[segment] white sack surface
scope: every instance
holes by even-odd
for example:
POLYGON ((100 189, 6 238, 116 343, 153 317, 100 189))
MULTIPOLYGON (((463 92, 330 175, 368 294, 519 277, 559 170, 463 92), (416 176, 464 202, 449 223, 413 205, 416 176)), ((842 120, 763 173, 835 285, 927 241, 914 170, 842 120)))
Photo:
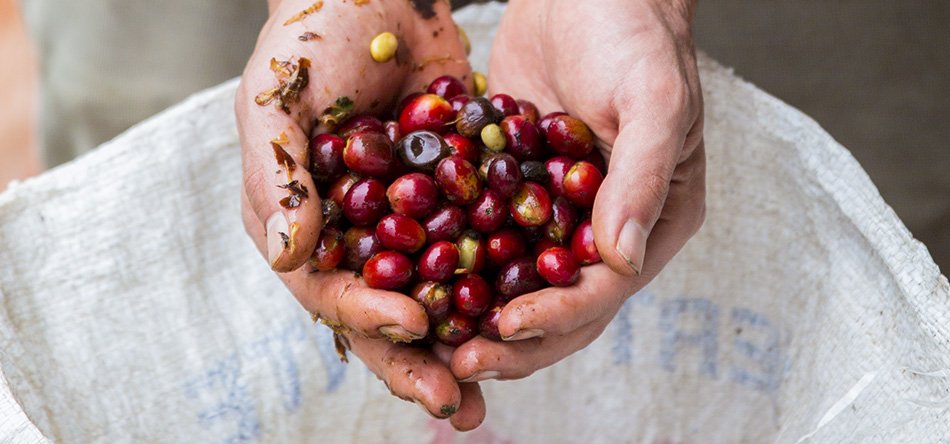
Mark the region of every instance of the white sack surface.
MULTIPOLYGON (((525 380, 484 383, 490 414, 481 429, 464 435, 393 396, 360 362, 339 363, 327 328, 314 325, 249 242, 239 218, 240 158, 232 106, 236 80, 206 91, 132 129, 88 155, 0 194, 0 441, 17 443, 244 442, 465 443, 646 443, 950 442, 950 289, 923 245, 913 239, 850 154, 809 118, 733 75, 703 55, 700 64, 706 103, 706 146, 708 153, 708 218, 704 227, 654 283, 629 300, 601 337, 587 349, 525 380)), ((490 39, 501 7, 465 8, 457 17, 476 43, 474 66, 484 69, 490 39)))

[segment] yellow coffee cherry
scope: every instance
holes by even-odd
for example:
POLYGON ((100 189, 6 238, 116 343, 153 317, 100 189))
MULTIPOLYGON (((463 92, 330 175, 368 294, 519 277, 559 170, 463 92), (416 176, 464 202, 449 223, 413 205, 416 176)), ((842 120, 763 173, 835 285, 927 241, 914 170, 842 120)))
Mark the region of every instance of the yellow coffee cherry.
POLYGON ((482 141, 487 148, 493 152, 500 152, 504 150, 506 146, 506 140, 498 124, 488 124, 482 129, 480 134, 482 141))
POLYGON ((471 44, 470 40, 465 31, 463 27, 457 26, 458 35, 463 45, 465 51, 467 55, 471 55, 471 44))
POLYGON ((482 96, 486 93, 487 89, 487 79, 483 73, 477 72, 473 72, 473 78, 475 86, 475 97, 482 96))
POLYGON ((370 52, 373 59, 377 62, 384 63, 392 59, 395 55, 398 48, 398 39, 392 32, 383 32, 376 36, 370 43, 370 52))

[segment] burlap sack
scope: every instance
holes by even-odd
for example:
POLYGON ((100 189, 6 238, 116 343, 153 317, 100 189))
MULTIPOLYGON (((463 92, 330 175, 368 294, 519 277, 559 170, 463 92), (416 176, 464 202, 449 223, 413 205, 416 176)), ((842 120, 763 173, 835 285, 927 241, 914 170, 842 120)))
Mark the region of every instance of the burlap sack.
MULTIPOLYGON (((707 224, 652 285, 630 300, 599 340, 567 360, 522 381, 485 383, 489 417, 478 431, 463 435, 393 396, 360 363, 340 364, 325 328, 314 325, 251 246, 239 220, 240 161, 232 108, 235 81, 209 90, 136 127, 87 156, 0 194, 0 438, 3 442, 282 442, 426 443, 811 442, 950 442, 950 290, 922 244, 912 238, 850 154, 804 115, 741 80, 705 56, 700 59, 706 102, 709 188, 707 224)), ((475 64, 483 69, 499 6, 462 10, 457 17, 476 43, 475 64)))

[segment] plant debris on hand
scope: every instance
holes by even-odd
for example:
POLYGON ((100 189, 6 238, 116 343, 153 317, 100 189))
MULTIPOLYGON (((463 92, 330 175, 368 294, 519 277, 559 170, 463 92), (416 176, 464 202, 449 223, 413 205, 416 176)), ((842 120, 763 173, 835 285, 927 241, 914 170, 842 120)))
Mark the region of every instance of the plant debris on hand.
POLYGON ((275 58, 271 58, 270 67, 278 81, 278 86, 261 93, 255 98, 255 102, 262 107, 274 101, 276 107, 290 115, 289 105, 299 101, 301 91, 309 84, 309 70, 311 63, 309 59, 301 57, 296 65, 290 61, 280 61, 275 58))
POLYGON ((354 107, 354 103, 348 96, 342 96, 337 98, 335 104, 325 109, 319 119, 320 123, 327 127, 329 130, 333 131, 340 123, 348 118, 352 112, 354 107))
POLYGON ((312 4, 312 5, 300 12, 299 12, 286 21, 282 26, 287 26, 296 22, 299 22, 307 16, 315 12, 320 10, 323 6, 323 0, 318 0, 312 4))

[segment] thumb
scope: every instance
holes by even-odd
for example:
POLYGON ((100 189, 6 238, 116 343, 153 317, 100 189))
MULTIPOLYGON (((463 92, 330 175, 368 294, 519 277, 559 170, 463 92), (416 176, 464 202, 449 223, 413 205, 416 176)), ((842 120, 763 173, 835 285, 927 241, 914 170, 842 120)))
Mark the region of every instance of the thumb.
POLYGON ((654 122, 634 122, 622 125, 612 148, 608 170, 594 203, 592 222, 595 243, 604 262, 614 271, 626 275, 640 275, 646 254, 647 240, 662 211, 669 191, 671 179, 683 146, 684 138, 678 130, 679 124, 658 125, 654 122))
POLYGON ((252 230, 263 229, 266 237, 266 252, 268 262, 273 270, 280 272, 294 271, 305 263, 315 248, 323 222, 318 191, 308 170, 308 130, 303 128, 290 116, 278 111, 274 112, 273 106, 262 107, 255 105, 253 93, 243 83, 237 94, 236 111, 239 130, 244 148, 242 152, 242 164, 245 190, 250 208, 256 215, 261 225, 245 227, 251 235, 255 234, 252 230))

